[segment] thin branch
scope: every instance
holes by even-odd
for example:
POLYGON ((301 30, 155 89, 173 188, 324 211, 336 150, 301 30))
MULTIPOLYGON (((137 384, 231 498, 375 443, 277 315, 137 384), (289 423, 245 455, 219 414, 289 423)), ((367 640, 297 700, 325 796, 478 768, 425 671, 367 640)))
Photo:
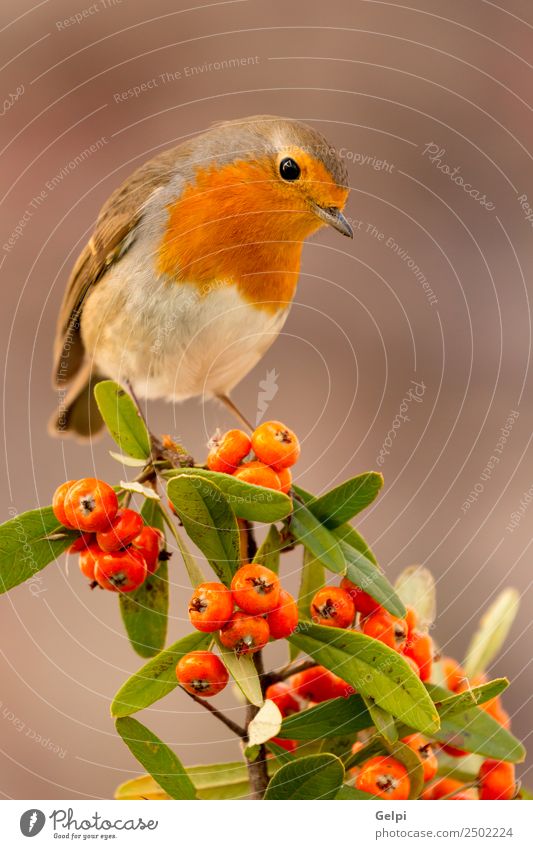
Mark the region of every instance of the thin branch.
POLYGON ((296 664, 290 665, 278 671, 273 671, 264 675, 263 679, 266 687, 274 683, 281 682, 294 675, 312 668, 317 665, 316 661, 310 660, 306 660, 296 664))
POLYGON ((246 730, 231 720, 211 704, 205 700, 196 695, 184 690, 195 702, 199 704, 207 710, 235 734, 243 740, 247 740, 247 735, 246 730))
POLYGON ((246 548, 246 555, 248 562, 252 562, 257 552, 258 548, 254 533, 254 527, 252 523, 247 520, 241 520, 243 530, 246 534, 246 539, 247 543, 246 548))

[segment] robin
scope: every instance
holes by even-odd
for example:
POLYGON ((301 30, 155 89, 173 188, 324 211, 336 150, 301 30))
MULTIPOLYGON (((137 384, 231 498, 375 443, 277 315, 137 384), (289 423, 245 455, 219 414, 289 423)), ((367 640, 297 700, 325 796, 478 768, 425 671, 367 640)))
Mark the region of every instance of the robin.
POLYGON ((220 123, 200 135, 156 156, 136 170, 108 199, 98 217, 94 233, 75 264, 64 295, 57 328, 53 381, 65 396, 50 426, 55 435, 89 437, 103 425, 93 398, 93 386, 106 376, 128 387, 136 398, 178 401, 194 396, 218 397, 242 419, 228 393, 251 370, 274 341, 285 323, 297 285, 304 239, 325 224, 352 238, 352 229, 342 213, 348 194, 346 167, 333 147, 314 129, 298 121, 274 116, 256 116, 220 123))

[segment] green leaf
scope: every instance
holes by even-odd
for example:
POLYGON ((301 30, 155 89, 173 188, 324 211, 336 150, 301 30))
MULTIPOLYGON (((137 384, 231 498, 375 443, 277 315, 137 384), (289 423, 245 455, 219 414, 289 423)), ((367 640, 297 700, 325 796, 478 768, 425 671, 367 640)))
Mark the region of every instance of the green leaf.
POLYGON ((195 588, 205 581, 204 575, 195 558, 191 553, 186 544, 177 530, 169 516, 165 513, 162 514, 165 522, 176 542, 182 558, 192 587, 195 588))
POLYGON ((362 589, 393 615, 402 618, 406 615, 406 611, 404 605, 392 586, 382 572, 362 554, 344 541, 340 541, 339 544, 346 562, 345 576, 362 589))
MULTIPOLYGON (((166 638, 169 600, 168 566, 166 560, 161 560, 156 572, 148 576, 140 588, 130 594, 119 593, 119 601, 122 618, 130 641, 135 651, 142 657, 152 657, 164 648, 166 638)), ((164 523, 159 504, 151 500, 146 500, 141 511, 145 524, 163 531, 164 523)))
POLYGON ((192 766, 185 768, 195 787, 198 799, 213 800, 239 799, 247 796, 249 792, 248 772, 245 763, 241 762, 192 766))
POLYGON ((384 738, 387 743, 391 744, 397 741, 398 735, 396 724, 393 717, 376 704, 372 698, 368 697, 364 697, 364 702, 372 719, 374 725, 378 733, 384 738))
MULTIPOLYGON (((520 742, 485 711, 477 707, 470 707, 456 713, 449 714, 445 712, 441 719, 441 726, 431 736, 438 741, 497 761, 522 762, 525 757, 525 750, 520 742)), ((453 694, 449 691, 436 685, 426 684, 427 689, 434 702, 441 702, 453 694)))
POLYGON ((345 784, 343 784, 339 790, 335 798, 337 800, 378 800, 378 798, 356 788, 345 784))
POLYGON ((372 719, 361 697, 357 694, 344 698, 336 698, 319 704, 313 707, 287 717, 283 721, 278 736, 284 739, 296 739, 300 741, 309 741, 318 739, 353 735, 362 730, 368 728, 372 725, 372 719))
POLYGON ((161 561, 158 569, 154 574, 149 574, 139 589, 127 594, 121 593, 119 600, 122 618, 130 641, 136 653, 143 657, 153 657, 164 648, 166 638, 169 598, 168 567, 166 562, 161 561))
POLYGON ((213 635, 195 632, 179 640, 152 659, 124 683, 117 693, 111 705, 111 715, 115 717, 122 717, 127 716, 149 706, 174 690, 178 685, 175 670, 177 664, 181 657, 191 651, 208 649, 213 635))
POLYGON ((283 546, 283 544, 280 533, 275 525, 270 526, 268 533, 252 561, 270 569, 277 574, 279 573, 280 552, 283 546))
POLYGON ((300 618, 306 620, 310 620, 310 605, 313 598, 317 591, 324 586, 326 582, 325 571, 321 561, 317 559, 304 547, 303 562, 298 599, 298 606, 300 618))
POLYGON ((344 557, 339 544, 331 532, 323 526, 303 503, 295 500, 293 514, 291 518, 290 527, 291 532, 298 542, 302 543, 308 551, 328 569, 338 574, 343 574, 345 569, 344 557))
POLYGON ((13 518, 0 525, 0 593, 5 592, 32 577, 66 550, 79 534, 61 527, 54 515, 51 506, 19 514, 12 510, 13 518), (55 539, 46 539, 48 535, 53 535, 55 539))
POLYGON ((250 722, 247 729, 249 746, 259 746, 277 735, 280 729, 283 717, 277 705, 271 699, 266 699, 258 712, 250 722))
POLYGON ((95 399, 99 410, 110 433, 121 450, 130 456, 139 459, 146 459, 150 456, 151 448, 149 434, 135 403, 128 393, 118 384, 110 380, 105 380, 96 384, 94 391, 95 399))
MULTIPOLYGON (((300 575, 300 585, 298 597, 299 620, 306 620, 310 619, 310 605, 313 598, 317 591, 325 585, 326 579, 324 566, 304 546, 303 551, 303 563, 300 575)), ((299 655, 299 649, 290 643, 290 660, 292 661, 299 655)))
POLYGON ((121 464, 129 467, 140 468, 144 467, 146 464, 146 458, 141 458, 141 459, 129 457, 130 456, 122 454, 110 450, 109 453, 111 457, 121 464))
POLYGON ((396 741, 385 746, 391 755, 401 762, 408 772, 410 783, 410 788, 409 799, 418 799, 424 787, 424 777, 422 760, 415 751, 406 744, 400 741, 396 741))
POLYGON ((508 679, 504 678, 499 678, 460 693, 454 694, 445 699, 441 702, 436 702, 436 706, 441 717, 446 714, 448 717, 469 707, 478 706, 498 696, 508 687, 509 683, 508 679))
POLYGON ((336 539, 343 541, 362 554, 376 566, 378 565, 376 557, 366 541, 356 529, 347 524, 343 524, 332 531, 336 539))
POLYGON ((297 759, 283 766, 275 773, 268 786, 265 796, 265 800, 285 800, 292 799, 297 800, 308 799, 325 800, 335 798, 342 785, 344 777, 344 771, 341 760, 330 754, 318 754, 297 759))
MULTIPOLYGON (((224 800, 245 798, 250 792, 246 768, 242 762, 234 764, 205 765, 186 767, 186 771, 195 787, 197 798, 203 800, 224 800)), ((142 775, 121 784, 115 791, 114 798, 118 800, 166 800, 170 798, 155 780, 149 775, 142 775)))
POLYGON ((296 759, 295 755, 271 740, 267 742, 266 747, 268 751, 275 756, 278 766, 279 767, 296 759))
POLYGON ((163 474, 170 480, 177 475, 185 475, 190 474, 201 477, 214 483, 225 495, 236 517, 253 521, 270 523, 282 520, 290 514, 292 509, 292 501, 288 496, 280 492, 244 482, 230 475, 197 468, 185 468, 163 474))
POLYGON ((252 655, 242 655, 238 657, 235 652, 224 647, 221 643, 217 635, 215 639, 220 652, 221 658, 228 671, 243 694, 249 701, 256 706, 261 707, 264 701, 259 678, 252 655))
POLYGON ((376 472, 367 472, 348 480, 321 496, 309 502, 308 507, 319 521, 331 529, 335 528, 347 522, 372 503, 378 494, 383 484, 383 476, 376 472))
POLYGON ((161 500, 159 495, 152 487, 144 485, 137 481, 124 481, 120 480, 120 489, 129 492, 142 495, 146 499, 157 501, 161 500))
POLYGON ((172 799, 193 800, 197 798, 194 786, 179 758, 155 735, 147 728, 135 719, 129 717, 117 719, 116 724, 117 731, 133 755, 172 799))
POLYGON ((168 496, 181 520, 188 535, 205 556, 221 581, 229 587, 234 574, 240 566, 240 552, 238 526, 234 515, 225 496, 218 487, 209 480, 196 475, 180 475, 171 479, 168 484, 168 496))
POLYGON ((464 664, 466 675, 471 678, 484 672, 500 651, 507 637, 518 610, 520 598, 518 591, 512 588, 506 588, 495 600, 482 617, 480 625, 469 646, 464 664))
POLYGON ((289 640, 312 657, 319 664, 324 666, 342 678, 362 695, 372 697, 379 707, 419 731, 431 734, 439 727, 438 714, 424 686, 401 655, 377 640, 358 632, 301 622, 289 640))
POLYGON ((417 630, 427 632, 435 620, 436 614, 436 592, 434 579, 430 571, 423 566, 410 566, 402 572, 395 583, 396 592, 405 606, 413 608, 418 616, 417 630))

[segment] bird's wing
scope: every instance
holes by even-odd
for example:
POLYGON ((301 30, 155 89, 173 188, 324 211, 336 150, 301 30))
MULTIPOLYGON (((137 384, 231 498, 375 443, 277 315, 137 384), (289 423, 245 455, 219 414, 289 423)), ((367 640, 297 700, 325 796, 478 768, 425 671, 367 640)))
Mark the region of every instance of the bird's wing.
POLYGON ((177 162, 183 154, 183 146, 164 152, 143 165, 130 176, 123 185, 115 190, 100 211, 92 237, 79 256, 68 281, 59 315, 55 338, 53 380, 55 387, 62 388, 75 377, 84 360, 84 349, 80 331, 80 323, 85 299, 92 289, 105 274, 108 268, 120 259, 134 240, 134 229, 141 219, 144 206, 154 191, 168 183, 175 172, 177 162))

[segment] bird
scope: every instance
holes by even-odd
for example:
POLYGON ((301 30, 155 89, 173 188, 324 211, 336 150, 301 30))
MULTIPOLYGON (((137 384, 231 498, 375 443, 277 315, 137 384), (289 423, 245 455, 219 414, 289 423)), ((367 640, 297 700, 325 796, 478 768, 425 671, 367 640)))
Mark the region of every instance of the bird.
POLYGON ((104 202, 91 237, 72 268, 59 313, 54 348, 53 384, 59 394, 58 408, 49 423, 52 435, 88 439, 104 425, 93 396, 95 384, 109 378, 130 390, 135 400, 165 399, 175 403, 196 396, 220 399, 241 421, 248 422, 230 398, 231 391, 259 361, 284 327, 296 289, 304 240, 321 227, 330 226, 348 238, 354 233, 343 211, 349 194, 348 175, 344 160, 320 132, 299 120, 265 114, 219 122, 141 165, 104 202))

